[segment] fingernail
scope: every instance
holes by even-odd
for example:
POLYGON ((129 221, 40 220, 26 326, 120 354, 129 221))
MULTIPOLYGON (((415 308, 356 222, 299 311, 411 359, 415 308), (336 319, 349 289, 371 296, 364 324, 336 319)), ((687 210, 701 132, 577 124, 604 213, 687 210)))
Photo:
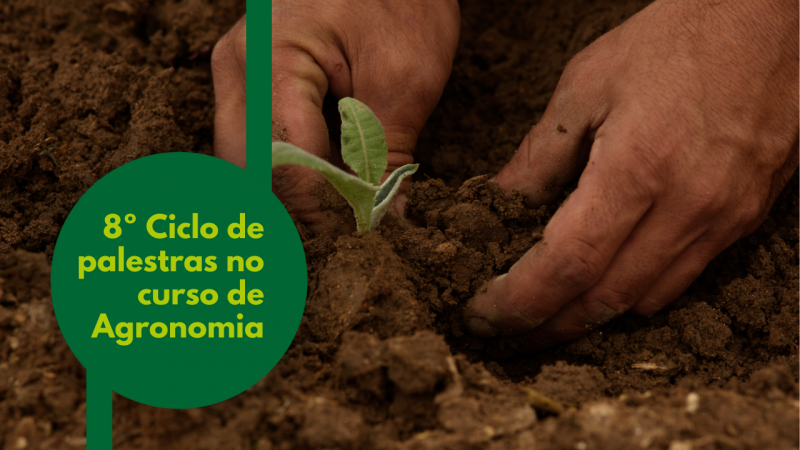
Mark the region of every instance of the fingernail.
POLYGON ((487 319, 482 317, 471 317, 468 322, 468 327, 473 334, 483 337, 491 337, 495 336, 499 333, 499 329, 487 319))

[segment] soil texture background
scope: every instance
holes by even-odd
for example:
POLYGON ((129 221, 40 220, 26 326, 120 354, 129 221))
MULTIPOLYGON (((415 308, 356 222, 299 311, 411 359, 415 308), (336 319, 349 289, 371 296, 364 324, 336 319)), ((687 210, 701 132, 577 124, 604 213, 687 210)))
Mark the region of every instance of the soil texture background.
MULTIPOLYGON (((114 449, 665 449, 789 449, 798 447, 798 182, 795 174, 760 228, 716 258, 685 294, 651 319, 625 315, 578 340, 534 355, 518 355, 513 339, 477 339, 464 332, 461 308, 486 281, 504 272, 537 241, 557 205, 527 210, 519 198, 508 199, 487 179, 508 161, 527 131, 540 119, 566 62, 589 43, 647 5, 647 1, 476 1, 462 1, 462 35, 451 79, 420 139, 417 154, 423 169, 410 188, 406 222, 388 216, 378 230, 363 236, 316 237, 299 225, 308 260, 309 296, 300 330, 285 357, 260 383, 233 399, 202 409, 170 410, 149 407, 114 396, 114 449)), ((184 0, 73 1, 9 0, 0 5, 0 449, 72 449, 85 447, 85 371, 66 346, 54 318, 49 288, 50 260, 60 226, 81 194, 103 175, 130 160, 163 151, 212 152, 214 99, 209 62, 212 45, 244 12, 244 1, 184 0), (48 137, 59 142, 53 160, 36 147, 48 137)), ((344 199, 331 195, 325 206, 352 221, 344 199)))

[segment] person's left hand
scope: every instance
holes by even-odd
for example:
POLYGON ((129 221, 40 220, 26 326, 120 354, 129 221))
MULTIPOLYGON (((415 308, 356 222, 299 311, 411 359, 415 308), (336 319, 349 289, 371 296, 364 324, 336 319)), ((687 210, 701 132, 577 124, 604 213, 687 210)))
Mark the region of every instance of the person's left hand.
POLYGON ((505 190, 519 189, 534 206, 549 201, 584 168, 577 188, 550 221, 541 240, 505 275, 498 277, 472 299, 465 313, 470 330, 478 335, 519 334, 523 345, 534 349, 575 338, 629 310, 649 317, 682 293, 719 252, 756 229, 798 165, 798 4, 793 1, 761 1, 659 0, 601 38, 570 61, 542 119, 525 139, 516 155, 495 179, 505 190))

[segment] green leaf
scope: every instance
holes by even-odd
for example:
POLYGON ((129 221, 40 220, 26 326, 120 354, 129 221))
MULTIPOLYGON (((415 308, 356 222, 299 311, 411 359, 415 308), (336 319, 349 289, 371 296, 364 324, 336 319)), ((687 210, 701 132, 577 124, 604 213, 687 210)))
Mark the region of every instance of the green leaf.
POLYGON ((387 166, 388 151, 383 128, 380 122, 374 114, 364 103, 352 98, 344 98, 339 101, 339 111, 342 119, 341 138, 342 155, 344 162, 366 182, 375 185, 379 184, 381 177, 387 166))
POLYGON ((397 193, 401 183, 406 177, 415 173, 418 168, 419 164, 409 164, 396 169, 383 184, 375 195, 375 206, 372 211, 370 229, 376 229, 380 221, 387 211, 397 193))
POLYGON ((354 212, 359 232, 365 232, 371 229, 371 218, 376 194, 380 189, 334 166, 328 162, 305 151, 293 145, 282 142, 272 142, 272 167, 287 164, 298 165, 312 169, 324 176, 343 196, 347 200, 354 212))

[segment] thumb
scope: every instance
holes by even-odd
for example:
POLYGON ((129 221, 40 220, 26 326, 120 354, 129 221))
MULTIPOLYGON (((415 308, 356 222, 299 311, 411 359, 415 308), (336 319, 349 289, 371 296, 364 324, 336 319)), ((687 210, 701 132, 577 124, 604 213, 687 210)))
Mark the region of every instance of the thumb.
POLYGON ((555 201, 566 186, 580 174, 587 161, 594 132, 602 123, 605 118, 603 90, 593 73, 589 71, 580 54, 570 62, 565 70, 541 120, 530 131, 511 160, 503 167, 494 180, 507 192, 517 190, 524 194, 529 205, 536 206, 555 201))

